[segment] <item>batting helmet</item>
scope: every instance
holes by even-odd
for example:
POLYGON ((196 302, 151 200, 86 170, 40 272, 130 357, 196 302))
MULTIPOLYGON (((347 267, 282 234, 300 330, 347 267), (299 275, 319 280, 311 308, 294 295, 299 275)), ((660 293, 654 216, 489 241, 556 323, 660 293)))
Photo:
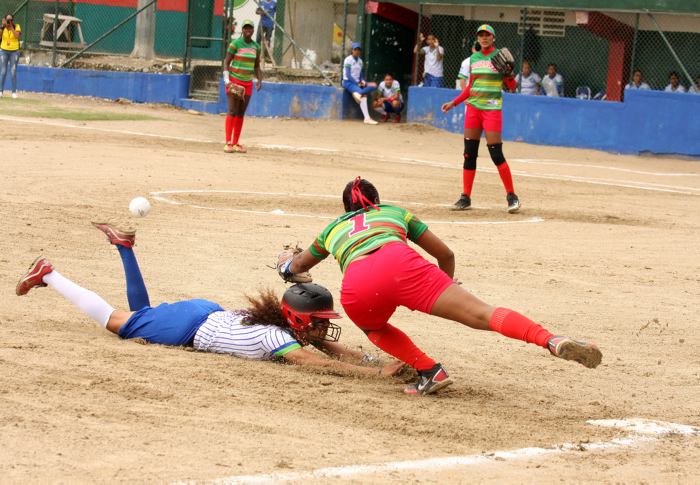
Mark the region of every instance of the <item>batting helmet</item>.
MULTIPOLYGON (((341 318, 339 314, 333 310, 333 297, 329 290, 319 285, 312 283, 300 283, 292 286, 284 293, 281 303, 282 313, 298 340, 304 343, 308 343, 308 332, 315 328, 312 318, 324 319, 341 318)), ((342 329, 338 325, 328 322, 327 331, 322 340, 333 341, 338 341, 342 329)))

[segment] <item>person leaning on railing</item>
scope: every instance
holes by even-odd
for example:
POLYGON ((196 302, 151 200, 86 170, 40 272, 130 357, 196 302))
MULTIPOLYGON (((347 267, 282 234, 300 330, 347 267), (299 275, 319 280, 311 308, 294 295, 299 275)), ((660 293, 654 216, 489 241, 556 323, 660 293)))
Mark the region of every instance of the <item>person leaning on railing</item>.
POLYGON ((16 69, 19 57, 21 30, 20 25, 15 23, 12 14, 7 14, 2 20, 2 33, 0 55, 1 74, 0 97, 3 96, 8 63, 10 67, 12 94, 13 99, 17 97, 16 88, 16 69))

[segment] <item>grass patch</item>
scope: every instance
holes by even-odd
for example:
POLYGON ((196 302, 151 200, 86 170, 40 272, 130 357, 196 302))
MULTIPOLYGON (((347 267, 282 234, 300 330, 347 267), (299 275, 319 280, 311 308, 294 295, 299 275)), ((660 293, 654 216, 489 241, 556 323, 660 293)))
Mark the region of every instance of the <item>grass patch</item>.
POLYGON ((77 121, 130 121, 153 120, 158 120, 159 118, 150 115, 136 114, 69 110, 55 107, 49 107, 38 109, 29 110, 20 105, 16 107, 4 105, 1 110, 3 114, 14 116, 31 117, 54 119, 63 119, 77 121))
POLYGON ((44 103, 42 100, 34 98, 11 98, 9 91, 5 91, 3 96, 0 100, 0 104, 2 104, 5 110, 7 106, 18 105, 38 105, 44 103))

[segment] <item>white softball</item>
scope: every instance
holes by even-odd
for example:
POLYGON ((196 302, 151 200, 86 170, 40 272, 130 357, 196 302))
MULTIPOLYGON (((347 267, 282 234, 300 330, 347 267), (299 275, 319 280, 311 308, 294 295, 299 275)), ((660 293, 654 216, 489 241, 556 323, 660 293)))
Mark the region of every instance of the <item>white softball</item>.
POLYGON ((148 200, 144 197, 135 197, 129 204, 129 210, 134 217, 144 217, 150 212, 151 206, 148 200))

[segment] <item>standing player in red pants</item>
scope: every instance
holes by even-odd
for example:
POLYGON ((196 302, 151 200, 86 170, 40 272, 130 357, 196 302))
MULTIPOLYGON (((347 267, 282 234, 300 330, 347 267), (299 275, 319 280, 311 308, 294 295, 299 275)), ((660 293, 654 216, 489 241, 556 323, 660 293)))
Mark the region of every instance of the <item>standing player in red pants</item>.
POLYGON ((245 113, 252 94, 253 76, 257 79, 257 91, 262 88, 262 72, 260 66, 260 45, 252 39, 255 24, 250 20, 245 20, 242 25, 242 36, 232 41, 229 45, 225 59, 225 68, 223 74, 228 100, 228 112, 226 118, 225 132, 226 138, 225 152, 247 153, 247 151, 243 145, 239 144, 245 113), (241 86, 244 91, 244 96, 235 96, 231 84, 241 86))
POLYGON ((537 323, 510 309, 493 307, 481 301, 454 281, 455 260, 453 252, 417 218, 405 209, 380 203, 378 191, 371 183, 359 177, 346 185, 343 194, 345 213, 327 226, 308 249, 294 256, 281 255, 276 268, 283 278, 288 281, 296 274, 305 272, 332 253, 344 273, 341 292, 341 302, 349 318, 366 333, 371 342, 389 354, 416 369, 420 375, 418 381, 404 390, 409 394, 430 394, 452 383, 443 367, 423 352, 400 330, 388 322, 398 305, 458 322, 475 329, 489 330, 548 349, 554 356, 578 362, 593 369, 601 362, 602 354, 595 345, 552 334, 537 323), (429 262, 407 244, 407 239, 415 243, 436 259, 439 267, 429 262))
POLYGON ((454 210, 467 210, 471 208, 471 193, 476 170, 476 163, 482 131, 485 132, 487 146, 492 160, 497 168, 507 194, 508 213, 516 213, 520 208, 520 201, 514 190, 511 172, 502 150, 502 90, 504 85, 509 91, 513 91, 516 85, 512 73, 502 74, 493 67, 491 60, 498 52, 494 45, 495 31, 490 25, 484 24, 477 29, 477 39, 482 50, 473 53, 469 59, 469 84, 460 95, 451 102, 443 104, 442 111, 446 112, 466 100, 468 105, 465 113, 464 130, 463 191, 459 199, 454 205, 454 210))

